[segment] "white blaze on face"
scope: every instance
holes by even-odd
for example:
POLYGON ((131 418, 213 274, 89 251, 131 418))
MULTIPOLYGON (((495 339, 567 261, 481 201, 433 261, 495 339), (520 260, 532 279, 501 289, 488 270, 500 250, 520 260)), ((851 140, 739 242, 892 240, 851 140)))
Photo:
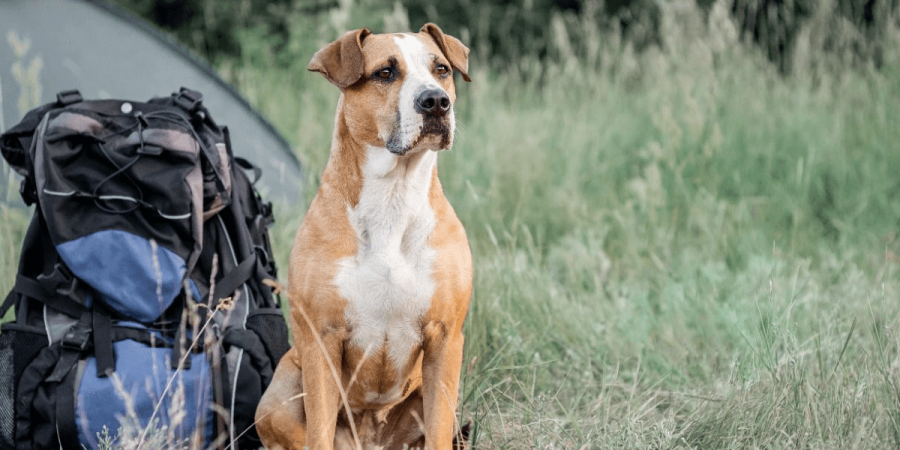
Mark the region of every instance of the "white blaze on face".
MULTIPOLYGON (((408 34, 394 36, 394 41, 400 50, 406 69, 405 78, 400 90, 398 110, 399 114, 399 127, 394 130, 397 148, 407 150, 415 141, 418 136, 423 125, 423 115, 416 111, 415 106, 416 99, 420 93, 427 90, 436 89, 446 92, 439 84, 432 73, 434 61, 432 56, 419 36, 408 34)), ((452 108, 446 119, 452 136, 454 128, 454 118, 452 108)))

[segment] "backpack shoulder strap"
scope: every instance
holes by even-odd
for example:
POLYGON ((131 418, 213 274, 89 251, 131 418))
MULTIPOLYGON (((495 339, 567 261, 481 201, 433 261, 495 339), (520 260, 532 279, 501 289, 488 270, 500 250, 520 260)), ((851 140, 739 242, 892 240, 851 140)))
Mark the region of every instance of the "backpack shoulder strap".
POLYGON ((13 305, 17 297, 16 291, 11 289, 4 301, 0 307, 0 317, 4 317, 8 311, 13 305))

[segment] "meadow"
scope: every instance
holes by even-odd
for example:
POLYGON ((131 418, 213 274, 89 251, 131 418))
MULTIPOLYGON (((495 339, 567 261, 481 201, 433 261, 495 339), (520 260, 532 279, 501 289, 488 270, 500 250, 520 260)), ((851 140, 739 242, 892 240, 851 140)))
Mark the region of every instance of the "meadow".
MULTIPOLYGON (((524 55, 514 64, 499 68, 472 48, 469 84, 458 78, 457 134, 453 150, 440 155, 439 170, 444 190, 467 230, 475 261, 475 290, 465 328, 466 340, 459 417, 474 422, 473 449, 742 449, 746 448, 875 449, 900 447, 900 236, 900 30, 888 30, 884 62, 878 67, 822 50, 826 10, 800 33, 791 74, 783 74, 741 38, 721 1, 706 14, 689 2, 666 3, 662 18, 663 45, 637 52, 626 42, 573 14, 548 17, 553 37, 551 58, 524 55)), ((305 68, 314 51, 347 29, 367 25, 377 32, 416 29, 399 6, 373 16, 370 9, 344 2, 323 21, 297 15, 288 44, 275 50, 258 30, 248 29, 241 36, 244 58, 216 61, 216 68, 289 138, 306 168, 307 186, 294 205, 277 205, 273 239, 282 273, 286 273, 289 245, 311 199, 328 156, 338 90, 305 68)), ((4 209, 0 235, 0 263, 5 269, 0 288, 10 287, 25 221, 21 211, 4 209)))

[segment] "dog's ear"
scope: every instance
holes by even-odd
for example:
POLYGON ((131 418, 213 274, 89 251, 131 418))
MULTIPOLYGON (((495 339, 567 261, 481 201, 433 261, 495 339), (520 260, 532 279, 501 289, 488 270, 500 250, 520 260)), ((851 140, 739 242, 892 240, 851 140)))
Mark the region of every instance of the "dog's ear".
POLYGON ((309 64, 308 70, 321 73, 333 84, 343 89, 357 82, 364 75, 364 58, 362 50, 362 44, 364 39, 372 33, 366 27, 345 33, 342 37, 316 52, 309 64))
POLYGON ((470 82, 471 80, 468 74, 468 59, 469 49, 460 41, 452 36, 444 34, 438 26, 432 23, 426 23, 419 32, 426 32, 433 38, 445 56, 449 61, 453 69, 459 72, 465 81, 470 82))

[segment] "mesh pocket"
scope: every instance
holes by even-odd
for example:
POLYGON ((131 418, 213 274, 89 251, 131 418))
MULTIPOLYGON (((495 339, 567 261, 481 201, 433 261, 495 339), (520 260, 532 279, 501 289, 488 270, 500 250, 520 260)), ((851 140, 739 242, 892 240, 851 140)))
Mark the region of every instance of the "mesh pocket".
POLYGON ((287 327, 281 310, 277 308, 261 308, 250 315, 247 320, 245 327, 258 335, 264 346, 268 357, 271 359, 273 368, 290 347, 288 340, 287 327))
POLYGON ((15 382, 16 378, 14 373, 13 354, 13 343, 15 339, 15 331, 3 331, 0 335, 0 448, 14 448, 14 434, 15 412, 14 408, 15 396, 15 382))
POLYGON ((17 388, 25 368, 32 362, 37 354, 49 344, 43 329, 10 323, 3 326, 0 335, 0 448, 14 448, 15 428, 15 404, 17 396, 17 388))
MULTIPOLYGON (((15 336, 13 340, 13 354, 14 372, 15 380, 18 381, 28 364, 30 364, 41 350, 49 345, 45 331, 39 328, 23 326, 15 329, 15 336)), ((3 335, 14 330, 8 330, 4 326, 3 335)))

